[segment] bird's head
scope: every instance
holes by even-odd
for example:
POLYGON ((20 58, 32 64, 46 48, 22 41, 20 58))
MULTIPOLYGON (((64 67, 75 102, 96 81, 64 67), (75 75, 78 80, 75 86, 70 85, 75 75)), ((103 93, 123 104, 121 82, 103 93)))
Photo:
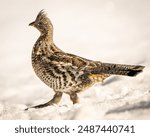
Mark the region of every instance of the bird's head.
POLYGON ((43 11, 45 10, 41 10, 37 16, 35 20, 36 21, 34 21, 28 25, 31 26, 32 26, 38 29, 41 33, 41 35, 46 34, 52 34, 53 30, 53 26, 49 18, 47 17, 45 12, 43 11))

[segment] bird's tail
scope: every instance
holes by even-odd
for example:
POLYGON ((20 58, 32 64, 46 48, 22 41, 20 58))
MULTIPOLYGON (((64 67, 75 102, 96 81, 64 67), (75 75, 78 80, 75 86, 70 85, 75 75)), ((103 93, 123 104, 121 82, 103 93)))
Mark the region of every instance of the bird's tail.
POLYGON ((120 75, 131 76, 135 76, 139 73, 143 71, 144 67, 145 66, 135 65, 130 65, 118 64, 102 63, 101 63, 100 67, 95 69, 95 70, 92 71, 92 74, 97 74, 101 73, 108 74, 120 75))

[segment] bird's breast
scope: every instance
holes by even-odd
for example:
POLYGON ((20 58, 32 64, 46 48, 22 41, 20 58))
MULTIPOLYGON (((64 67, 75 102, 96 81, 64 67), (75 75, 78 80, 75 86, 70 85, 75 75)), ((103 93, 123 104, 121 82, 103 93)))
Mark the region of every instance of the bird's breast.
POLYGON ((43 62, 43 57, 39 56, 32 56, 32 65, 35 72, 38 77, 47 85, 51 88, 55 90, 56 91, 64 91, 71 88, 71 87, 75 86, 78 82, 77 80, 78 74, 72 70, 68 68, 67 69, 63 66, 56 64, 50 61, 48 62, 47 63, 45 59, 43 62))

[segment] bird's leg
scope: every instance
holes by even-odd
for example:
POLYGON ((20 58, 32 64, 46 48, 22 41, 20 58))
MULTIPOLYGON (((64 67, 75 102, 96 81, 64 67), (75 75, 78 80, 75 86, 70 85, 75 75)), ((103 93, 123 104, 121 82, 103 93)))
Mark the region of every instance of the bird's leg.
POLYGON ((73 103, 73 104, 78 103, 79 103, 79 97, 78 99, 77 93, 68 94, 70 95, 70 98, 73 103))
POLYGON ((24 109, 27 110, 30 108, 43 108, 51 105, 56 104, 60 102, 62 96, 62 92, 56 92, 54 96, 51 100, 46 103, 35 106, 24 109))

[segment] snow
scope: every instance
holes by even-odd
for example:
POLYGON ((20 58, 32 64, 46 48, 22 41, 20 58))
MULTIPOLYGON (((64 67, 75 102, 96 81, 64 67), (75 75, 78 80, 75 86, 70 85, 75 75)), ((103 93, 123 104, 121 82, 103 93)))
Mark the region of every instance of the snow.
POLYGON ((120 1, 116 0, 112 1, 108 0, 104 1, 96 0, 78 0, 74 1, 64 0, 47 0, 43 1, 33 0, 28 0, 24 1, 16 0, 10 1, 6 0, 4 1, 0 0, 1 4, 0 12, 1 16, 0 35, 1 40, 0 61, 0 119, 51 119, 55 120, 64 119, 93 119, 150 119, 150 53, 150 42, 149 38, 150 34, 150 1, 148 0, 141 1, 141 0, 132 1, 128 0, 124 1, 120 1), (64 94, 61 102, 57 105, 51 106, 41 109, 29 109, 28 111, 24 111, 25 107, 44 103, 52 98, 54 94, 53 90, 44 85, 36 76, 31 65, 31 51, 34 44, 39 35, 39 32, 33 28, 27 26, 28 24, 33 21, 38 13, 41 9, 45 9, 48 15, 52 21, 54 26, 54 40, 57 46, 65 51, 91 59, 106 62, 144 65, 146 67, 142 73, 135 77, 112 76, 104 81, 104 83, 100 83, 79 94, 80 99, 80 103, 75 105, 72 104, 68 96, 64 94))

